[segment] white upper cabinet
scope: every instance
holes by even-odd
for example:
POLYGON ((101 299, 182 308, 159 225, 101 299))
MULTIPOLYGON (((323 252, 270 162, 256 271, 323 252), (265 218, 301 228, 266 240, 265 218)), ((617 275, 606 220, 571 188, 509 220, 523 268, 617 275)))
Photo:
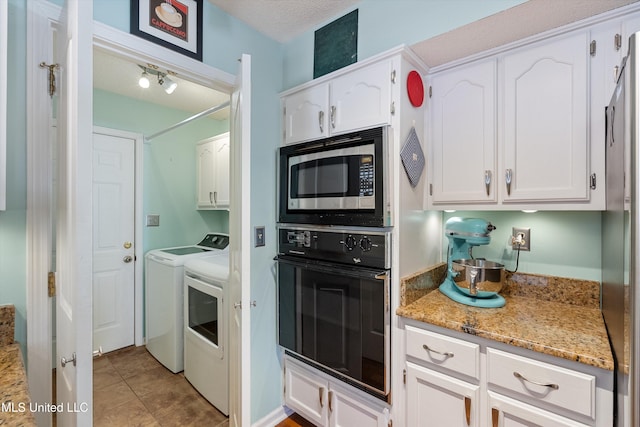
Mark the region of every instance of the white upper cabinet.
POLYGON ((489 60, 454 70, 433 75, 430 80, 432 91, 431 109, 432 153, 432 169, 433 173, 432 194, 434 204, 464 201, 469 203, 484 202, 495 202, 497 193, 495 184, 497 139, 495 130, 496 116, 496 60, 489 60))
POLYGON ((602 209, 604 205, 604 146, 601 138, 590 131, 592 121, 604 115, 604 109, 590 109, 590 36, 588 30, 578 30, 519 47, 462 65, 435 71, 431 77, 430 128, 431 179, 427 197, 427 207, 459 209, 602 209))
POLYGON ((230 187, 229 183, 230 171, 230 144, 229 133, 225 133, 199 142, 196 147, 197 163, 197 205, 198 209, 228 209, 230 204, 230 187))
POLYGON ((504 57, 502 83, 504 88, 503 123, 503 166, 502 171, 504 185, 501 198, 503 202, 557 202, 589 201, 589 189, 588 90, 588 54, 589 41, 587 32, 580 32, 571 36, 540 43, 504 57))
POLYGON ((307 141, 389 123, 391 119, 393 106, 391 100, 392 60, 384 60, 336 77, 330 80, 306 87, 283 97, 284 115, 284 143, 289 144, 307 141))

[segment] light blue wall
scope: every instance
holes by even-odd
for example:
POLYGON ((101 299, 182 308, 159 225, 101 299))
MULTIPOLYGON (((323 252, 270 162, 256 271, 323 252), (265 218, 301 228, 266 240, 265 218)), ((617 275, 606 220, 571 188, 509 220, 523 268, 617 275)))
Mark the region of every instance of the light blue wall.
POLYGON ((26 73, 26 8, 23 0, 9 0, 8 76, 7 141, 7 167, 6 171, 7 183, 7 200, 6 211, 0 211, 0 304, 13 304, 16 308, 15 339, 22 344, 24 355, 26 343, 26 182, 26 85, 24 77, 26 73))
MULTIPOLYGON (((522 272, 600 281, 601 277, 601 212, 583 212, 573 211, 524 213, 520 211, 509 212, 501 211, 458 211, 451 213, 444 213, 443 222, 452 217, 462 217, 483 218, 497 227, 490 235, 492 240, 489 245, 477 247, 473 251, 474 257, 481 257, 504 264, 506 269, 515 270, 518 253, 507 246, 512 232, 512 227, 531 228, 531 252, 521 251, 518 271, 522 272)), ((443 238, 443 260, 446 261, 448 239, 443 238)))
MULTIPOLYGON (((358 60, 362 60, 402 44, 411 45, 522 3, 525 0, 362 0, 351 9, 358 9, 358 60)), ((337 18, 336 16, 287 44, 284 59, 283 88, 289 88, 313 79, 313 57, 314 31, 337 18)))
MULTIPOLYGON (((228 131, 228 121, 220 121, 207 118, 201 118, 150 141, 144 144, 144 186, 143 195, 138 195, 144 199, 143 214, 160 214, 160 227, 145 227, 143 231, 143 252, 156 248, 195 244, 209 231, 228 232, 228 211, 206 211, 196 210, 196 161, 195 146, 198 141, 228 131)), ((192 115, 186 112, 162 107, 100 90, 94 90, 94 125, 149 135, 159 131, 192 115)))

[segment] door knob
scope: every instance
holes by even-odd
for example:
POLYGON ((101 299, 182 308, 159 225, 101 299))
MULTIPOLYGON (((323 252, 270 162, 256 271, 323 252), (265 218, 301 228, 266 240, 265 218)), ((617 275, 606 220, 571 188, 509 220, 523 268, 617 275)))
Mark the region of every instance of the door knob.
POLYGON ((132 247, 132 243, 127 241, 128 242, 124 242, 123 247, 126 249, 130 249, 132 247))
POLYGON ((73 366, 76 366, 76 353, 74 352, 73 351, 71 359, 68 359, 64 357, 61 358, 61 365, 63 369, 68 363, 73 363, 73 366))
POLYGON ((126 263, 130 263, 133 259, 133 257, 129 255, 128 255, 124 257, 123 260, 126 263))

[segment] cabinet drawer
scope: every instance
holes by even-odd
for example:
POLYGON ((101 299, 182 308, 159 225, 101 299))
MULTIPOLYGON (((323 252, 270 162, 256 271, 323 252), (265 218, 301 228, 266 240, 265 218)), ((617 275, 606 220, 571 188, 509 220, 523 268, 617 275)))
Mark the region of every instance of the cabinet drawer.
POLYGON ((406 337, 407 355, 431 364, 477 379, 479 379, 479 345, 470 343, 407 325, 406 328, 406 337))
POLYGON ((587 416, 593 419, 595 418, 595 404, 596 378, 593 376, 496 350, 491 348, 487 348, 487 379, 490 387, 497 386, 520 396, 526 396, 528 402, 534 404, 543 402, 587 416))

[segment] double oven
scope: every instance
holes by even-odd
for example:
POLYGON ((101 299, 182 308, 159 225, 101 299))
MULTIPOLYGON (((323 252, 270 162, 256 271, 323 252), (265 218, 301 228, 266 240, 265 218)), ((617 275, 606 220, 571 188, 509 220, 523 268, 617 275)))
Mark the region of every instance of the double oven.
POLYGON ((279 151, 279 215, 278 238, 278 342, 287 354, 385 401, 389 400, 390 377, 390 334, 391 210, 387 184, 389 180, 387 128, 381 127, 334 138, 282 147, 279 151))

